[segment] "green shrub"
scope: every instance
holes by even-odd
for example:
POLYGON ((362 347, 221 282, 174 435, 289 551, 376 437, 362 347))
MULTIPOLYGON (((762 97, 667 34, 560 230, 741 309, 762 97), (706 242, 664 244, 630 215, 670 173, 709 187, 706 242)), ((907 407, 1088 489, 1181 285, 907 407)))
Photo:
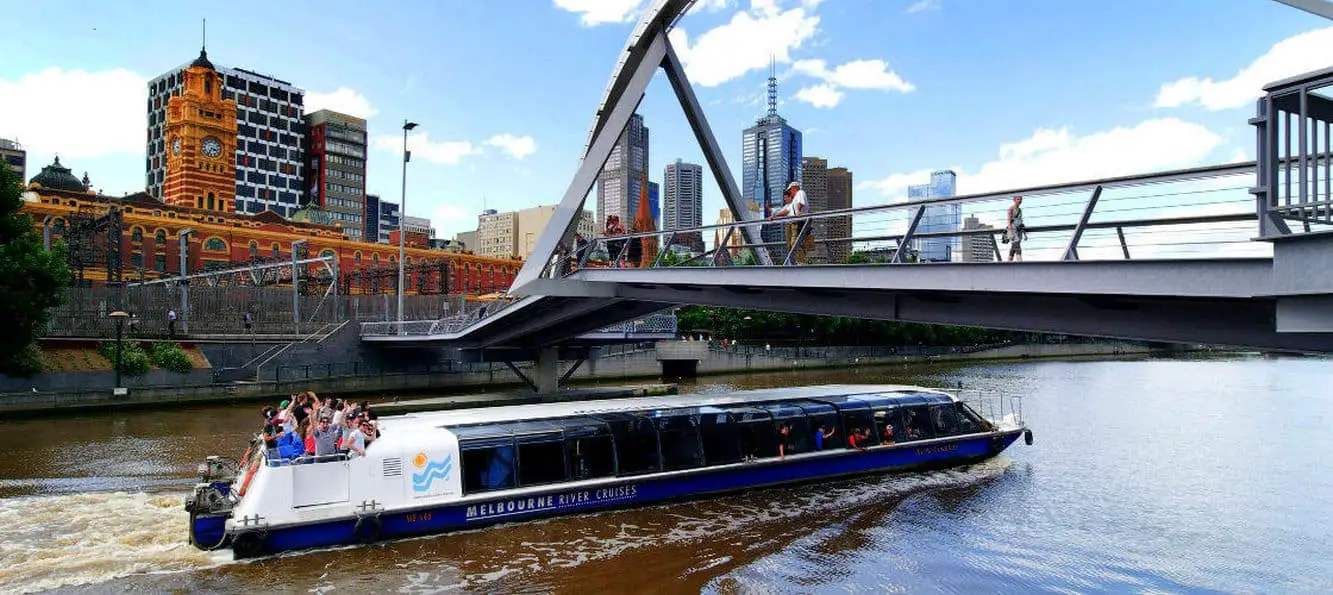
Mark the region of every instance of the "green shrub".
MULTIPOLYGON (((130 376, 139 376, 144 374, 152 367, 152 360, 148 354, 136 344, 131 342, 125 342, 120 369, 121 373, 130 376)), ((101 354, 109 360, 114 368, 116 360, 116 342, 105 342, 100 347, 101 354)))
POLYGON ((0 373, 13 377, 26 378, 43 371, 44 363, 41 351, 34 341, 18 352, 11 358, 0 365, 0 373))
POLYGON ((153 362, 157 367, 178 373, 187 373, 193 369, 193 363, 183 348, 176 343, 160 342, 153 345, 151 353, 153 362))

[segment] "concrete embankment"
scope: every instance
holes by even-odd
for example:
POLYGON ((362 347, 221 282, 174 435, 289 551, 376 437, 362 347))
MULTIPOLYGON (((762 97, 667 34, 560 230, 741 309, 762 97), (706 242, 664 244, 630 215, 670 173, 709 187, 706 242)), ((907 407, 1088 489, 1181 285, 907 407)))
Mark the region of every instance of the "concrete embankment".
MULTIPOLYGON (((132 385, 124 395, 113 395, 111 372, 64 373, 58 378, 43 378, 43 389, 0 394, 0 414, 55 413, 126 407, 153 407, 237 401, 271 400, 309 389, 322 395, 367 397, 373 399, 445 394, 460 395, 441 398, 459 404, 474 402, 499 389, 525 389, 523 382, 502 363, 461 366, 436 366, 414 371, 347 374, 315 364, 307 366, 303 377, 250 382, 212 383, 205 381, 206 370, 180 376, 179 384, 132 385)), ((662 377, 664 359, 698 357, 692 371, 699 375, 900 364, 1092 357, 1147 354, 1151 350, 1140 345, 1113 343, 1024 344, 971 352, 893 353, 886 349, 874 350, 843 348, 736 350, 709 349, 706 344, 669 340, 656 348, 611 354, 586 362, 568 378, 573 384, 662 377)), ((520 365, 519 369, 530 375, 530 366, 520 365)), ((573 363, 562 362, 562 371, 573 363)))

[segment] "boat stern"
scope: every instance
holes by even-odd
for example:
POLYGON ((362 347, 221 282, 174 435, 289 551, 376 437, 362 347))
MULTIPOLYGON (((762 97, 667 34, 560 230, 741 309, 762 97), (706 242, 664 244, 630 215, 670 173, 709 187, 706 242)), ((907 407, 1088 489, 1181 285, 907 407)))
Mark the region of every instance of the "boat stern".
POLYGON ((199 466, 200 482, 196 484, 193 493, 185 499, 184 508, 190 515, 189 538, 191 544, 202 550, 214 550, 227 544, 228 538, 226 522, 231 516, 231 512, 237 497, 233 489, 234 480, 238 467, 235 463, 219 456, 210 456, 199 466))

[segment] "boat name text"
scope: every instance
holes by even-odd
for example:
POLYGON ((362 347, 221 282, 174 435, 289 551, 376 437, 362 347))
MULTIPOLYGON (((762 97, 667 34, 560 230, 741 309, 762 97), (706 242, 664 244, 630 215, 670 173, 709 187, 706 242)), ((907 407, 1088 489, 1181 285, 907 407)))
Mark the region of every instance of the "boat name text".
POLYGON ((608 503, 633 500, 637 495, 637 485, 627 485, 530 497, 508 499, 468 506, 465 511, 465 519, 470 521, 509 516, 541 511, 551 511, 569 508, 580 508, 608 503))

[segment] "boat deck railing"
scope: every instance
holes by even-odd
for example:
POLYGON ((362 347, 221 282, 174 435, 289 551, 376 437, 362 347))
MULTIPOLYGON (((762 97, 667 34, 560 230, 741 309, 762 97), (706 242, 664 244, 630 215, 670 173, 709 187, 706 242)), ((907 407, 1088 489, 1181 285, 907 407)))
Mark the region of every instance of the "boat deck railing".
POLYGON ((347 453, 338 453, 327 455, 303 455, 296 457, 271 459, 266 452, 264 454, 265 466, 274 467, 329 462, 344 461, 350 458, 347 453))
POLYGON ((1013 425, 1020 428, 1024 423, 1022 413, 1023 409, 1022 405, 1023 397, 1019 395, 1007 395, 998 391, 975 389, 965 389, 959 388, 954 391, 959 400, 966 404, 989 421, 1000 426, 1013 425))

